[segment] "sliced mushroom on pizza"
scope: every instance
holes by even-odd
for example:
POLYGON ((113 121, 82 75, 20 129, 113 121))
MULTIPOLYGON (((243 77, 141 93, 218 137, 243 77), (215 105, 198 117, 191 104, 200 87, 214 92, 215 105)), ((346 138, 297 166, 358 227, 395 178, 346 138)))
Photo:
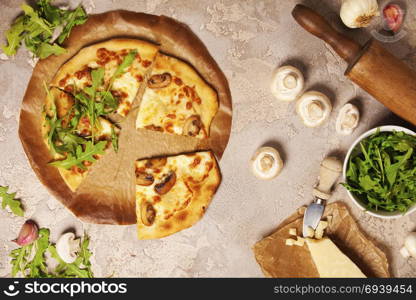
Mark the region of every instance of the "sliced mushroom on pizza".
POLYGON ((141 101, 136 126, 138 128, 143 128, 163 132, 200 138, 206 138, 209 136, 211 123, 218 110, 218 99, 215 90, 210 87, 190 65, 176 58, 159 53, 156 57, 150 77, 147 81, 147 87, 141 101))
POLYGON ((204 214, 221 181, 218 165, 212 152, 206 151, 174 156, 145 159, 136 161, 136 208, 138 235, 138 239, 155 239, 167 236, 194 225, 204 214))

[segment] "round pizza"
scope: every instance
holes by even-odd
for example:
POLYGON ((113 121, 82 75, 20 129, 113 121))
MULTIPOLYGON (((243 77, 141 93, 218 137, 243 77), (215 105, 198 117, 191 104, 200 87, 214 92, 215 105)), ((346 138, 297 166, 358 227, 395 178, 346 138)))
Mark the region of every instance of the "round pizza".
MULTIPOLYGON (((50 84, 44 86, 47 92, 42 115, 42 134, 53 159, 49 164, 57 168, 63 179, 70 189, 75 192, 87 176, 91 166, 112 148, 117 153, 119 135, 122 130, 118 122, 133 112, 137 114, 136 121, 136 130, 147 130, 205 140, 210 134, 210 125, 218 110, 219 105, 216 91, 207 84, 192 67, 183 61, 160 52, 158 46, 145 41, 133 39, 113 39, 83 49, 60 68, 50 84)), ((219 169, 213 154, 209 151, 161 158, 138 158, 136 165, 136 209, 138 224, 139 238, 143 239, 163 237, 188 227, 195 223, 203 214, 220 182, 219 169), (160 164, 155 166, 156 161, 160 164)))

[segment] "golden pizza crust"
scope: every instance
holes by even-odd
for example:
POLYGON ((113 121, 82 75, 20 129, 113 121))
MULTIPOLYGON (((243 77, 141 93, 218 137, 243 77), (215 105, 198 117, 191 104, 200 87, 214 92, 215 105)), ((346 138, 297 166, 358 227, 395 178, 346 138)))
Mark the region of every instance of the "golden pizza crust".
MULTIPOLYGON (((212 152, 209 151, 205 152, 198 152, 190 154, 168 157, 168 160, 179 158, 186 156, 191 159, 205 155, 210 158, 209 160, 203 159, 203 162, 209 164, 209 172, 201 176, 193 176, 194 180, 190 179, 192 175, 189 166, 177 166, 178 169, 189 170, 180 174, 176 179, 175 186, 185 184, 191 192, 191 197, 177 208, 172 211, 163 211, 168 202, 177 197, 177 192, 174 186, 166 195, 160 195, 160 198, 154 206, 156 211, 156 215, 153 224, 148 224, 143 220, 142 213, 143 203, 152 203, 152 194, 148 195, 147 199, 142 198, 143 193, 137 192, 136 206, 138 238, 142 240, 147 239, 156 239, 164 237, 190 227, 202 218, 216 191, 221 181, 221 177, 218 165, 212 152)), ((147 187, 136 186, 138 191, 149 190, 151 193, 154 189, 154 185, 147 187)), ((158 197, 156 193, 154 195, 158 197)))
POLYGON ((139 112, 136 124, 136 128, 146 128, 150 129, 155 128, 171 133, 180 134, 187 134, 182 131, 187 118, 196 115, 200 117, 204 128, 196 137, 201 138, 205 138, 209 136, 211 123, 218 110, 218 97, 216 91, 208 85, 194 69, 186 63, 176 58, 159 53, 156 57, 150 78, 151 76, 169 73, 172 79, 168 86, 154 89, 148 86, 141 100, 139 112), (170 131, 166 124, 173 123, 174 129, 170 131), (175 118, 170 118, 171 114, 175 118), (179 114, 182 118, 178 118, 179 114), (186 105, 193 105, 188 107, 186 105))
POLYGON ((99 43, 82 49, 59 69, 51 83, 51 86, 60 87, 59 82, 67 76, 75 73, 83 68, 90 63, 97 60, 97 49, 104 48, 110 51, 120 51, 124 49, 137 49, 142 60, 148 60, 153 62, 159 48, 155 45, 151 43, 136 39, 112 39, 105 42, 99 43))

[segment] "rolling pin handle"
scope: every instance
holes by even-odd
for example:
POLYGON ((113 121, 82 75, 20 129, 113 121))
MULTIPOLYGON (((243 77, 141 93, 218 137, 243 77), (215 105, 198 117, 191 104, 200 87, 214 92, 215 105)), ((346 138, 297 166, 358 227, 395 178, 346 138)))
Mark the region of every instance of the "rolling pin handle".
POLYGON ((292 15, 297 22, 306 30, 317 37, 323 40, 331 46, 340 57, 350 64, 352 64, 360 53, 361 47, 358 43, 350 39, 337 31, 320 15, 313 10, 303 5, 299 4, 292 10, 292 15))

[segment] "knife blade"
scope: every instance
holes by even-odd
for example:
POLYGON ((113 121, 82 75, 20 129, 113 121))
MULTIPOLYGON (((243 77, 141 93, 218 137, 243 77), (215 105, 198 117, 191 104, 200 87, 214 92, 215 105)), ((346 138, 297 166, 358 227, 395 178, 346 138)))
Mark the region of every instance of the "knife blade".
POLYGON ((325 205, 327 200, 331 197, 331 191, 332 187, 337 180, 342 170, 342 163, 337 158, 333 157, 327 157, 321 162, 319 181, 318 185, 314 188, 313 193, 315 198, 313 202, 308 206, 304 214, 302 232, 304 238, 308 236, 307 232, 309 226, 314 230, 316 229, 321 219, 325 209, 325 205))

